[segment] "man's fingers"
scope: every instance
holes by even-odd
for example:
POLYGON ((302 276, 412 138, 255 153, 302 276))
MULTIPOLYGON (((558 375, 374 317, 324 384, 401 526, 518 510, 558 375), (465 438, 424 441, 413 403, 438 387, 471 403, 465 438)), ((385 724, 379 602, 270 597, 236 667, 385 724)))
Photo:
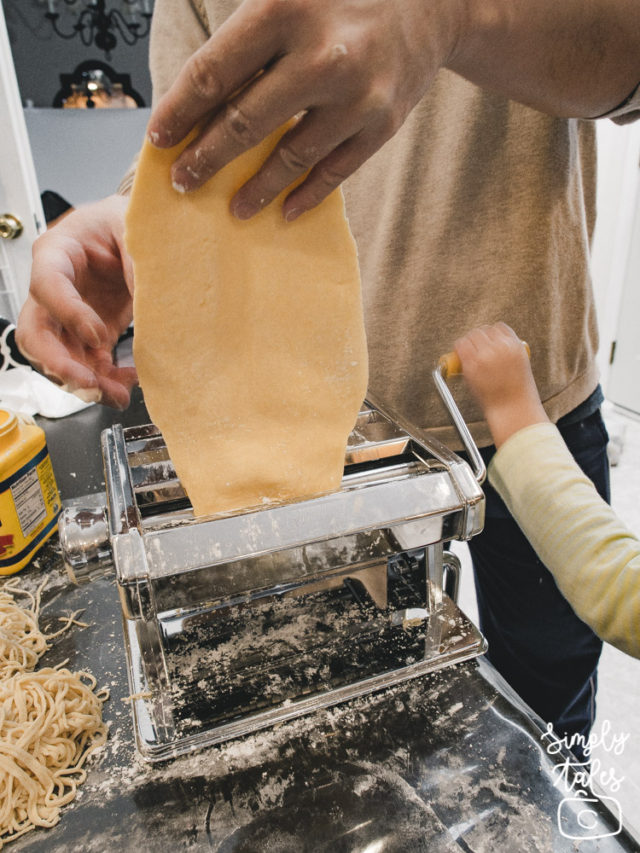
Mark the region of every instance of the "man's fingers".
POLYGON ((347 178, 352 174, 375 152, 386 139, 376 135, 357 133, 336 148, 312 169, 306 179, 289 194, 283 204, 283 216, 289 222, 318 205, 347 178))
POLYGON ((91 306, 83 300, 78 292, 65 276, 52 276, 51 298, 56 291, 57 295, 56 300, 47 298, 48 305, 44 305, 52 316, 59 322, 62 327, 77 336, 86 346, 96 348, 109 343, 109 333, 104 322, 91 306))
POLYGON ((56 335, 48 331, 41 331, 39 335, 34 337, 22 336, 18 341, 18 345, 21 351, 30 362, 32 366, 56 384, 73 392, 79 389, 96 390, 99 386, 98 379, 93 369, 77 359, 59 339, 56 335))
POLYGON ((231 207, 239 218, 248 218, 306 173, 310 173, 286 202, 285 209, 290 219, 315 206, 395 133, 422 94, 445 56, 449 55, 448 31, 431 33, 430 21, 435 12, 420 2, 403 3, 401 15, 395 5, 374 0, 352 3, 330 0, 243 0, 229 18, 187 62, 176 80, 154 110, 147 131, 152 144, 166 149, 189 138, 189 144, 174 163, 172 178, 177 190, 194 191, 237 156, 258 144, 279 126, 305 112, 302 124, 309 127, 308 116, 321 116, 325 124, 315 123, 316 135, 290 137, 259 175, 242 190, 231 207))
POLYGON ((239 155, 259 144, 288 121, 308 103, 308 96, 301 87, 293 85, 293 75, 288 75, 286 70, 287 62, 283 59, 283 64, 259 77, 229 103, 204 126, 198 135, 181 153, 172 168, 173 185, 180 191, 192 191, 200 186, 239 155))
POLYGON ((132 387, 137 383, 137 375, 134 368, 120 368, 112 366, 103 373, 98 375, 98 379, 101 396, 101 402, 118 409, 123 410, 129 405, 132 387))
POLYGON ((137 382, 137 375, 134 368, 124 367, 115 367, 104 349, 100 354, 84 356, 90 363, 83 361, 79 352, 71 351, 52 331, 44 330, 36 337, 19 342, 20 349, 29 360, 33 367, 67 392, 75 394, 86 402, 100 402, 123 410, 129 404, 131 389, 137 382))
POLYGON ((146 134, 153 145, 163 148, 172 147, 184 139, 194 127, 224 105, 233 94, 241 89, 277 56, 280 39, 279 30, 272 17, 267 27, 258 8, 261 4, 254 2, 244 2, 201 48, 193 54, 185 64, 173 85, 155 107, 146 134))
MULTIPOLYGON (((360 129, 349 116, 344 120, 336 116, 330 117, 322 110, 308 112, 292 129, 285 133, 258 172, 236 194, 231 203, 231 212, 240 219, 248 219, 274 200, 279 194, 310 172, 319 162, 324 161, 342 144, 344 132, 350 135, 360 129)), ((347 148, 342 148, 342 155, 346 154, 347 148)))
POLYGON ((64 328, 71 330, 88 346, 97 347, 108 342, 109 335, 105 324, 96 312, 85 302, 74 284, 75 274, 72 261, 63 246, 55 247, 49 246, 46 265, 39 263, 37 254, 34 258, 30 290, 33 298, 44 311, 64 328))

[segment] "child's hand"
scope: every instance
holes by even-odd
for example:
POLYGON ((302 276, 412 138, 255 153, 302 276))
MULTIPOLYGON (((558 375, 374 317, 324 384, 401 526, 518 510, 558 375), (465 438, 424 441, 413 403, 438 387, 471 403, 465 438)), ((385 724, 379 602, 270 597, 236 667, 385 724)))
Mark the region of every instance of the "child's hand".
POLYGON ((465 378, 473 394, 482 407, 496 446, 500 446, 510 435, 526 426, 548 420, 540 399, 532 373, 527 352, 522 342, 510 327, 503 323, 498 323, 492 326, 483 326, 475 329, 455 342, 455 348, 461 362, 465 378))

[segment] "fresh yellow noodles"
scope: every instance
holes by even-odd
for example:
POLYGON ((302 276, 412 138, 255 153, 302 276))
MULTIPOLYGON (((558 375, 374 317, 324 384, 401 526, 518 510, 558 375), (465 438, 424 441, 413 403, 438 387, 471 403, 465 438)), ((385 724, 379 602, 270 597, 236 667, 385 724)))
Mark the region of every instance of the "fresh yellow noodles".
POLYGON ((8 584, 0 591, 0 676, 3 680, 17 671, 32 670, 41 656, 48 647, 46 638, 40 631, 38 626, 39 590, 35 598, 31 593, 19 590, 8 584), (26 594, 31 600, 31 608, 27 609, 17 606, 9 590, 26 594))
MULTIPOLYGON (((31 609, 19 608, 7 588, 13 593, 25 591, 6 586, 0 593, 0 846, 36 827, 52 827, 58 822, 61 807, 74 798, 77 786, 85 779, 84 763, 88 755, 105 742, 108 730, 102 720, 102 706, 108 695, 108 690, 95 691, 96 680, 87 672, 74 673, 62 668, 43 668, 35 672, 31 671, 48 647, 47 640, 59 633, 44 635, 38 625, 41 587, 34 596, 26 592, 31 601, 31 609)), ((76 623, 74 614, 65 620, 64 630, 76 623)))

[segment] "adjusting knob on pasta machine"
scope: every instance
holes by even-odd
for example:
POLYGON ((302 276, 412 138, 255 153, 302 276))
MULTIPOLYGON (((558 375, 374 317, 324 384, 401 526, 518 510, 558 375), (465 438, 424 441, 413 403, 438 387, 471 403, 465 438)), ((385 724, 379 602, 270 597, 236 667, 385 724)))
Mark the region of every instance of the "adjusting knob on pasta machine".
POLYGON ((69 576, 74 583, 81 584, 105 576, 113 567, 113 557, 104 507, 68 507, 63 510, 58 522, 59 538, 65 567, 69 576))

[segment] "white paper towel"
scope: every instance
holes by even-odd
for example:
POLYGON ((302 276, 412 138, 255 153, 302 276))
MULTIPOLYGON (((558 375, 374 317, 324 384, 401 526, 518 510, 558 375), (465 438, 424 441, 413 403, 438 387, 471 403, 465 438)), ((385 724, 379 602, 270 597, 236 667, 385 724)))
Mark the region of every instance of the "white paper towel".
POLYGON ((49 418, 61 418, 79 411, 93 404, 84 402, 78 397, 63 390, 43 376, 27 366, 19 366, 0 372, 0 406, 18 414, 31 415, 37 414, 49 418))

